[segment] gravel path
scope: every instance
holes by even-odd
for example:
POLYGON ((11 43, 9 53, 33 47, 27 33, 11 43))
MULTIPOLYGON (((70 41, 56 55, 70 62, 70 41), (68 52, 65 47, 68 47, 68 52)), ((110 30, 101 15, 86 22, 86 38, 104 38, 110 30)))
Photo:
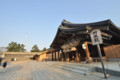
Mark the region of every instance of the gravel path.
MULTIPOLYGON (((74 72, 66 70, 64 70, 64 69, 49 65, 44 62, 31 61, 27 61, 25 62, 13 62, 9 63, 7 67, 6 72, 0 72, 0 80, 105 80, 107 79, 105 79, 101 76, 104 76, 100 73, 95 73, 91 75, 87 76, 85 76, 81 74, 74 72)), ((118 77, 110 76, 107 80, 120 80, 120 77, 118 77)), ((47 63, 49 63, 48 61, 47 63)), ((0 68, 1 70, 1 66, 0 68)))

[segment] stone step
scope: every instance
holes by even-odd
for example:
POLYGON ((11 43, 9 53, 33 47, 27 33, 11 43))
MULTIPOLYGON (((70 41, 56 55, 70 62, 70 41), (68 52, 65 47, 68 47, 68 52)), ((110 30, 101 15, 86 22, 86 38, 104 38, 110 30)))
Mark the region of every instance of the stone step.
POLYGON ((55 64, 53 65, 57 65, 65 67, 72 69, 77 69, 78 70, 85 71, 89 68, 87 67, 76 66, 68 65, 63 65, 59 64, 55 64))
POLYGON ((95 71, 95 68, 91 68, 82 66, 77 66, 64 64, 58 63, 60 64, 56 63, 51 63, 53 64, 49 63, 46 63, 44 64, 48 64, 52 66, 59 67, 59 68, 71 71, 80 73, 85 75, 89 75, 91 73, 95 71))

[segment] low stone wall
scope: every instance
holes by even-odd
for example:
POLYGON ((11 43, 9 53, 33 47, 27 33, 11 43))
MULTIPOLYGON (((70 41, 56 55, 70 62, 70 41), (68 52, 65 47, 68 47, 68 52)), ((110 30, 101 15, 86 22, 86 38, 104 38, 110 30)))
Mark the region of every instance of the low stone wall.
MULTIPOLYGON (((109 69, 106 69, 107 74, 111 74, 109 75, 120 77, 120 72, 118 71, 113 70, 109 69)), ((96 72, 99 72, 104 73, 102 68, 96 67, 96 72)))
POLYGON ((3 61, 7 61, 5 60, 9 61, 13 61, 13 59, 16 59, 16 61, 22 61, 33 60, 34 56, 38 54, 42 54, 39 52, 3 52, 3 53, 5 56, 3 60, 3 61))

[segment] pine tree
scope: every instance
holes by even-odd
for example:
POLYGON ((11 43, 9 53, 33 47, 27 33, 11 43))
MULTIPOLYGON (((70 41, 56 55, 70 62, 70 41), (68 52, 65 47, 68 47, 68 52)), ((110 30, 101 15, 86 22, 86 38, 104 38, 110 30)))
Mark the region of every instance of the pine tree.
POLYGON ((31 52, 39 52, 40 51, 37 45, 34 45, 32 48, 31 52))
POLYGON ((44 46, 43 51, 46 51, 46 48, 44 46))
POLYGON ((27 51, 23 48, 26 47, 22 44, 17 44, 16 42, 12 42, 8 44, 7 51, 10 52, 24 52, 27 51))

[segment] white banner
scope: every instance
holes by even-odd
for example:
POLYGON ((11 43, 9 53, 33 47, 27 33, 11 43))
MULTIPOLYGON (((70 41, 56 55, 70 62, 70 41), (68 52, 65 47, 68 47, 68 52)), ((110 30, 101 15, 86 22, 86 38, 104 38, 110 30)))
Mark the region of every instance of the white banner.
POLYGON ((103 42, 101 34, 101 31, 99 29, 95 29, 91 31, 90 34, 90 35, 92 42, 93 45, 102 44, 103 42))

